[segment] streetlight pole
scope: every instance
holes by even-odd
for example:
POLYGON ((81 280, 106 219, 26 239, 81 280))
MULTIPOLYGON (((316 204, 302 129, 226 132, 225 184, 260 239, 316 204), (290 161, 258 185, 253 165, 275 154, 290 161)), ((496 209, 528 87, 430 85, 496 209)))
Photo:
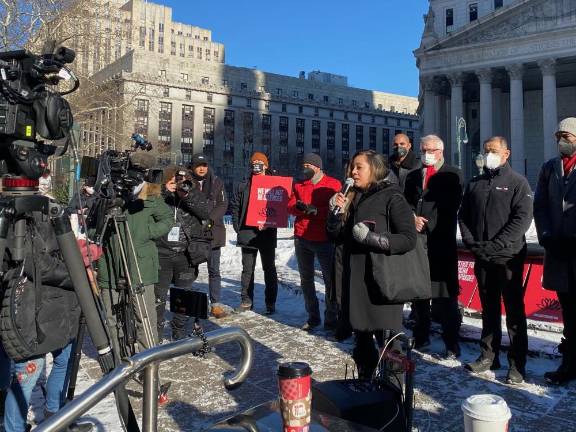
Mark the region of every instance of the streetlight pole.
POLYGON ((466 145, 468 143, 468 139, 466 127, 466 120, 462 117, 456 117, 456 140, 457 146, 456 153, 457 165, 459 169, 462 169, 462 144, 466 145), (463 129, 463 135, 460 133, 463 129))

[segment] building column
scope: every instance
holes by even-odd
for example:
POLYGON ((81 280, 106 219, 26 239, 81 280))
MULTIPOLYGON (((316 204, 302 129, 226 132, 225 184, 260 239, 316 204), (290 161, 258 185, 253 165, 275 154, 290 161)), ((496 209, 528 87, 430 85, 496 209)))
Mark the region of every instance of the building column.
POLYGON ((493 134, 501 136, 503 135, 502 116, 502 89, 497 86, 493 86, 492 91, 493 115, 492 114, 493 130, 493 134))
POLYGON ((482 143, 493 135, 493 129, 492 116, 493 112, 492 87, 492 73, 491 69, 484 69, 477 72, 480 84, 480 142, 482 146, 482 143))
POLYGON ((543 82, 543 118, 544 150, 544 159, 547 160, 557 156, 557 143, 554 135, 558 124, 557 103, 556 76, 556 59, 548 59, 538 63, 542 72, 543 82))
POLYGON ((434 77, 430 76, 431 77, 421 77, 424 89, 424 96, 423 131, 424 136, 435 133, 435 122, 436 114, 435 110, 436 104, 436 99, 434 91, 434 77))
MULTIPOLYGON (((458 165, 459 163, 457 138, 458 140, 458 119, 462 118, 464 113, 463 104, 463 77, 462 73, 455 73, 448 76, 451 87, 451 117, 449 121, 451 133, 452 161, 452 165, 458 165)), ((464 148, 464 144, 460 142, 460 157, 461 169, 464 170, 465 162, 464 157, 465 153, 464 148)))
POLYGON ((510 116, 511 160, 513 168, 518 172, 526 175, 525 164, 524 137, 524 111, 523 88, 523 74, 524 70, 523 65, 513 65, 507 68, 510 78, 510 116))

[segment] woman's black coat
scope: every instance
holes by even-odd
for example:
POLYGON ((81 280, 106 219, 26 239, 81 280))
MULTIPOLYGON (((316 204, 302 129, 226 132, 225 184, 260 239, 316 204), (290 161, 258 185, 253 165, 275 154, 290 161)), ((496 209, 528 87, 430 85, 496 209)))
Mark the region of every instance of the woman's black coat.
POLYGON ((390 254, 400 254, 410 251, 415 247, 417 235, 415 228, 412 212, 399 187, 384 180, 364 193, 357 192, 350 205, 347 218, 344 222, 340 216, 330 218, 327 228, 330 237, 343 242, 342 266, 344 290, 348 284, 349 294, 349 311, 351 327, 357 331, 371 331, 391 328, 397 320, 390 317, 391 312, 398 309, 397 305, 384 305, 378 289, 374 284, 373 278, 366 274, 366 269, 370 266, 369 257, 371 252, 378 252, 355 241, 352 236, 352 227, 358 222, 369 221, 374 223, 374 231, 378 233, 387 233, 390 226, 389 240, 390 246, 390 254))

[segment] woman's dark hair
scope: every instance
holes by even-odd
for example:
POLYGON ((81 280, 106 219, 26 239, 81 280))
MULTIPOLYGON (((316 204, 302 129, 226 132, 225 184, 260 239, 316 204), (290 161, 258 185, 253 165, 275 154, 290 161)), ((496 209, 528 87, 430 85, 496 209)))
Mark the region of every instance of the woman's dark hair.
POLYGON ((373 150, 369 149, 370 150, 361 150, 355 153, 351 160, 350 164, 349 164, 347 176, 352 178, 353 164, 356 157, 361 156, 365 156, 370 167, 371 175, 370 183, 373 185, 384 180, 388 176, 389 172, 388 163, 387 158, 383 155, 373 150))

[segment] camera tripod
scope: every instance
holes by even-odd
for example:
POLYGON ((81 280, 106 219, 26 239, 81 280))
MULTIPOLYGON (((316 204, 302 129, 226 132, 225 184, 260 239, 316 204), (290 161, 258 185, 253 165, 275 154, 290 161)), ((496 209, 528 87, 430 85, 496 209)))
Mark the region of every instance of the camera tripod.
MULTIPOLYGON (((2 264, 7 247, 10 252, 12 262, 22 266, 26 254, 25 249, 27 226, 34 212, 38 212, 49 217, 64 261, 69 273, 89 333, 98 353, 98 361, 103 374, 107 374, 120 364, 120 356, 112 348, 106 324, 106 316, 98 300, 98 294, 92 290, 84 265, 82 257, 68 217, 62 206, 50 202, 47 197, 39 195, 37 188, 38 182, 24 177, 4 177, 3 182, 3 191, 0 197, 0 262, 2 264)), ((139 432, 139 427, 125 389, 119 386, 114 392, 119 415, 124 428, 129 432, 139 432)), ((82 341, 75 341, 81 347, 82 341)), ((75 384, 76 377, 71 378, 75 384)))

